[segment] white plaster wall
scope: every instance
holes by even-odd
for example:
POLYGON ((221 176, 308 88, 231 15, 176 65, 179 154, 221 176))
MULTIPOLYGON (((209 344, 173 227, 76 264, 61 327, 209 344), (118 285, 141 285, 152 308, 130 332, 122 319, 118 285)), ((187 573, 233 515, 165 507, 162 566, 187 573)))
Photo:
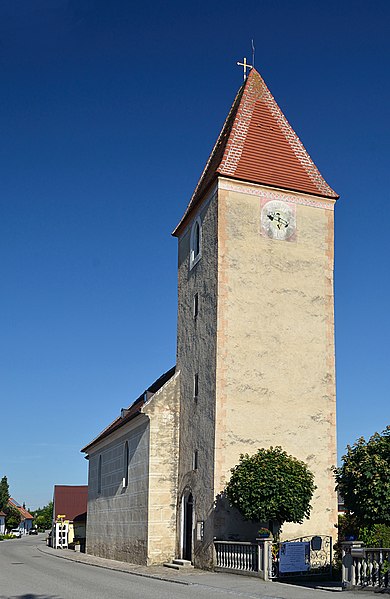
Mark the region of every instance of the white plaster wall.
MULTIPOLYGON (((254 194, 259 190, 248 185, 245 192, 219 190, 218 199, 218 318, 215 464, 215 493, 222 489, 241 453, 253 453, 260 447, 280 445, 289 453, 306 462, 314 473, 317 487, 313 501, 312 518, 303 525, 284 525, 283 535, 290 538, 303 534, 335 534, 334 525, 338 519, 332 467, 336 461, 334 336, 333 297, 333 210, 299 203, 300 197, 296 195, 297 236, 294 242, 272 240, 262 235, 260 228, 260 197, 254 194)), ((294 194, 278 192, 278 198, 288 202, 294 194)), ((313 204, 321 200, 311 197, 313 204)))
POLYGON ((180 374, 176 373, 152 398, 144 407, 143 412, 150 418, 150 437, 148 503, 148 564, 159 564, 172 559, 176 556, 176 524, 178 477, 179 434, 180 396, 180 374))

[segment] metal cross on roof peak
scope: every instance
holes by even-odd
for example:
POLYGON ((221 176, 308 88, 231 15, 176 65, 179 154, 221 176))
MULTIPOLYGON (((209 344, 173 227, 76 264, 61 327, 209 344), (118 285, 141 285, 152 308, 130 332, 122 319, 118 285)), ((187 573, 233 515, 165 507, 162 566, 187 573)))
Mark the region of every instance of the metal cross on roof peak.
POLYGON ((244 81, 246 80, 247 76, 247 69, 251 69, 254 68, 253 65, 248 64, 247 61, 246 57, 244 57, 243 62, 237 62, 238 67, 239 66, 243 66, 243 75, 244 81))

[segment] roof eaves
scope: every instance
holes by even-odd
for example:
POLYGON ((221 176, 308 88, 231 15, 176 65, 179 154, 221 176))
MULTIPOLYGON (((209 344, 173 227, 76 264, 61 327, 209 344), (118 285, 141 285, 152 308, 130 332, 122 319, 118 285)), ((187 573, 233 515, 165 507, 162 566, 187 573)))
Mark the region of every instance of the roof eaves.
POLYGON ((141 414, 141 407, 140 409, 135 410, 129 414, 127 414, 124 418, 120 417, 116 419, 101 433, 87 445, 80 450, 81 452, 85 453, 94 445, 100 441, 104 439, 127 423, 132 420, 137 416, 141 414))
POLYGON ((142 413, 142 407, 146 401, 149 401, 152 397, 175 373, 176 369, 176 365, 164 373, 149 386, 127 409, 122 409, 122 415, 118 417, 113 421, 96 437, 88 444, 79 451, 85 453, 94 445, 105 438, 142 413))
POLYGON ((265 182, 252 180, 247 178, 248 177, 243 178, 235 175, 220 174, 221 178, 240 181, 251 184, 258 185, 272 189, 279 189, 285 191, 290 191, 296 193, 332 200, 337 201, 340 196, 334 192, 332 194, 326 195, 320 192, 311 192, 303 191, 299 187, 285 186, 278 185, 265 182))

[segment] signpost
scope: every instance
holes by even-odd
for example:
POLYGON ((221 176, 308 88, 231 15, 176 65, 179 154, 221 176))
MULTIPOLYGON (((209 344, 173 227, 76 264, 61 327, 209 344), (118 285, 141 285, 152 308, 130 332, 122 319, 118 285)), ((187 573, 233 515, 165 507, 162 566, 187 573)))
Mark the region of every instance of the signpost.
POLYGON ((62 515, 57 515, 57 522, 59 519, 60 523, 58 529, 59 527, 59 543, 61 550, 63 547, 65 538, 64 540, 64 536, 65 532, 64 520, 66 517, 66 515, 60 514, 62 515))
POLYGON ((279 573, 289 573, 307 572, 310 568, 310 542, 286 542, 280 544, 279 565, 279 573))

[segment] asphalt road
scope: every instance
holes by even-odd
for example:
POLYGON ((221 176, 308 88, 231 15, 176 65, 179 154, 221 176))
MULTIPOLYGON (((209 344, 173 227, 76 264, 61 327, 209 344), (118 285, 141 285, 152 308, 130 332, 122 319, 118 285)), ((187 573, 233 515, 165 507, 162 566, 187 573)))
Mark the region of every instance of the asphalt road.
MULTIPOLYGON (((43 539, 45 535, 41 535, 0 542, 0 599, 170 599, 236 599, 240 598, 255 599, 331 599, 333 594, 326 591, 307 589, 274 583, 266 584, 260 580, 236 575, 204 573, 197 578, 193 576, 191 584, 184 584, 147 578, 128 573, 110 570, 63 559, 40 551, 39 547, 44 547, 43 539)), ((356 596, 354 592, 344 595, 349 599, 356 596)))

